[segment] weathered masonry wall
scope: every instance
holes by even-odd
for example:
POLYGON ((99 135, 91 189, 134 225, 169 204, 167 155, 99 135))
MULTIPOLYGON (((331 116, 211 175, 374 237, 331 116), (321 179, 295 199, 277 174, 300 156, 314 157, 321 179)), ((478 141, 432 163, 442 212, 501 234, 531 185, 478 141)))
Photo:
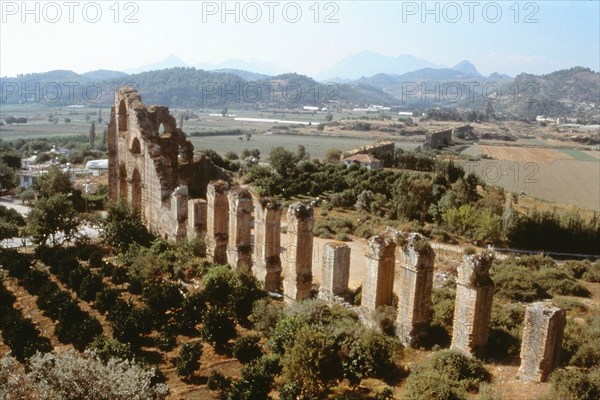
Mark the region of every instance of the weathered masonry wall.
POLYGON ((179 240, 187 238, 190 225, 202 230, 201 217, 195 208, 191 210, 193 222, 189 221, 189 198, 199 198, 206 195, 206 186, 211 179, 229 179, 226 173, 202 156, 194 156, 193 147, 181 129, 177 128, 174 117, 170 115, 168 107, 143 105, 140 95, 133 89, 126 87, 116 91, 108 129, 109 181, 109 198, 114 201, 121 199, 127 201, 134 209, 138 210, 150 231, 166 239, 179 240))
MULTIPOLYGON (((143 105, 137 92, 128 87, 117 91, 109 125, 108 147, 109 153, 109 195, 112 200, 123 199, 138 211, 151 231, 171 241, 205 236, 207 240, 207 256, 214 262, 252 273, 272 292, 282 292, 287 301, 299 301, 312 297, 313 239, 313 208, 302 202, 291 204, 287 210, 287 236, 286 249, 282 249, 281 220, 283 208, 276 200, 256 197, 246 188, 231 185, 227 174, 204 157, 193 154, 193 147, 176 124, 167 107, 143 105)), ((417 233, 407 234, 388 229, 368 240, 364 261, 364 275, 361 306, 356 308, 359 317, 368 322, 378 307, 391 305, 395 287, 397 298, 396 334, 406 346, 418 346, 426 333, 431 313, 431 296, 435 253, 425 238, 417 233), (396 253, 401 257, 396 265, 396 253)), ((487 254, 465 256, 458 272, 452 343, 451 347, 468 354, 482 354, 487 344, 494 286, 489 276, 492 257, 487 254)), ((544 381, 557 363, 564 326, 564 311, 541 303, 529 306, 526 316, 519 375, 524 379, 544 381)), ((343 302, 348 289, 351 254, 349 245, 338 242, 329 242, 323 247, 322 264, 322 282, 318 295, 329 302, 343 302)), ((393 144, 384 144, 376 148, 385 154, 393 149, 393 144)))

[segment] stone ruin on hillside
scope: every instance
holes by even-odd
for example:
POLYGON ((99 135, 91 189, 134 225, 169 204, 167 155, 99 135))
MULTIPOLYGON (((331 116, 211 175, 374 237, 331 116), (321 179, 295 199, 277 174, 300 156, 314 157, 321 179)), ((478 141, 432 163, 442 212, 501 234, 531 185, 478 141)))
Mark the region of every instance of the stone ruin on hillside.
MULTIPOLYGON (((203 156, 194 155, 193 148, 165 106, 144 106, 138 93, 129 87, 117 91, 109 125, 108 145, 109 159, 109 196, 111 200, 125 200, 140 213, 150 231, 164 238, 175 241, 202 236, 206 238, 208 256, 212 261, 253 273, 269 292, 282 292, 288 302, 305 300, 313 295, 313 207, 300 202, 289 205, 286 215, 288 243, 282 243, 281 219, 284 214, 282 206, 275 199, 260 198, 247 189, 233 186, 226 172, 203 156)), ((369 323, 380 306, 392 306, 393 294, 397 296, 396 336, 407 346, 418 346, 428 333, 431 310, 431 299, 435 253, 426 239, 418 233, 403 233, 387 228, 382 234, 371 237, 368 241, 363 263, 365 272, 362 284, 362 301, 356 312, 369 323)), ((470 355, 484 354, 487 344, 494 288, 489 272, 493 257, 486 254, 464 256, 462 265, 458 267, 457 291, 455 303, 452 348, 470 355)), ((526 380, 543 381, 557 364, 565 321, 564 310, 544 304, 536 303, 528 307, 525 319, 519 376, 526 380)), ((351 255, 351 248, 345 243, 332 241, 324 244, 321 268, 323 280, 317 295, 329 302, 337 302, 352 308, 343 299, 348 290, 351 255)))

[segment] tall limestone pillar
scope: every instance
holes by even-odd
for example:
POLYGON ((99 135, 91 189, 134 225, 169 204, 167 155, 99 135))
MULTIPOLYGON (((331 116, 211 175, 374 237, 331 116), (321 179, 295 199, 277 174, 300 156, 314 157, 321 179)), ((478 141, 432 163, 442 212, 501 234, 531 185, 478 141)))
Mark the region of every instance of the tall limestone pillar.
POLYGON ((287 265, 284 280, 284 296, 289 300, 303 300, 310 297, 312 282, 312 278, 313 236, 312 232, 313 222, 313 208, 309 205, 299 202, 289 205, 287 216, 287 220, 288 224, 287 229, 289 240, 287 251, 287 265))
POLYGON ((549 303, 545 302, 538 302, 527 306, 524 322, 523 338, 520 356, 521 360, 521 364, 517 375, 524 380, 540 382, 544 382, 552 371, 559 363, 560 353, 566 320, 566 313, 563 309, 556 307, 549 303))
POLYGON ((323 249, 322 282, 319 293, 320 296, 326 298, 332 295, 340 296, 348 292, 348 288, 350 265, 350 248, 347 244, 340 242, 329 242, 324 245, 323 249))
POLYGON ((470 355, 482 354, 487 344, 491 314, 494 289, 494 285, 489 276, 489 272, 493 259, 492 255, 484 254, 476 254, 463 257, 463 262, 458 268, 458 273, 451 349, 458 350, 470 355))
POLYGON ((410 233, 406 239, 402 241, 401 246, 402 257, 398 273, 399 282, 395 282, 398 289, 398 310, 396 326, 396 333, 404 345, 413 347, 418 345, 420 341, 425 334, 428 327, 431 309, 431 298, 435 253, 426 239, 420 233, 410 233))
POLYGON ((249 191, 245 189, 236 189, 231 190, 228 194, 229 210, 229 228, 228 249, 227 253, 228 259, 228 263, 233 267, 250 271, 252 263, 252 246, 251 237, 253 204, 251 195, 249 191))
POLYGON ((252 267, 253 274, 259 281, 263 281, 265 290, 274 292, 279 291, 281 278, 282 267, 280 254, 281 240, 281 220, 282 208, 280 203, 267 199, 259 199, 255 205, 254 240, 254 257, 252 267))
POLYGON ((375 311, 379 306, 392 305, 393 288, 395 268, 395 255, 396 243, 393 237, 376 235, 371 237, 368 241, 365 256, 365 270, 361 305, 367 309, 375 311))
POLYGON ((208 247, 207 255, 212 262, 219 264, 227 264, 227 258, 228 232, 229 227, 228 222, 228 204, 227 193, 229 189, 228 183, 221 180, 210 182, 207 188, 207 231, 208 247))

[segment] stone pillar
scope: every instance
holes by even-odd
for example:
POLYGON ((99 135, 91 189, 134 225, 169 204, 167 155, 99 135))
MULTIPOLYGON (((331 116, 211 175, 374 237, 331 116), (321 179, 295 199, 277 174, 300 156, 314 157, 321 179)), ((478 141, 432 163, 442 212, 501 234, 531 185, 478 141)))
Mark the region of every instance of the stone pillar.
POLYGON ((395 254, 396 244, 393 238, 386 236, 375 235, 368 240, 365 258, 365 270, 361 305, 367 309, 375 311, 379 306, 392 304, 393 287, 395 268, 395 254))
POLYGON ((458 350, 470 355, 477 355, 482 354, 487 344, 493 299, 494 285, 489 276, 489 272, 493 259, 492 255, 484 254, 476 254, 463 257, 463 262, 457 269, 458 274, 454 315, 452 343, 450 348, 458 350))
POLYGON ((251 237, 253 204, 251 195, 249 191, 245 189, 236 189, 231 190, 228 194, 229 210, 229 239, 227 255, 228 257, 228 262, 232 267, 244 269, 250 271, 252 263, 252 246, 251 237))
POLYGON ((219 180, 209 183, 207 190, 207 236, 208 242, 207 255, 212 262, 220 264, 227 264, 228 224, 228 205, 227 194, 229 187, 227 182, 219 180))
POLYGON ((180 186, 174 190, 171 196, 171 219, 173 227, 171 236, 177 241, 184 240, 187 236, 186 232, 187 228, 188 208, 187 209, 188 201, 188 190, 187 186, 180 186))
POLYGON ((402 242, 401 249, 402 255, 399 270, 399 282, 397 282, 399 300, 396 329, 397 335, 405 346, 416 347, 428 329, 431 307, 431 295, 433 280, 433 273, 435 254, 427 240, 418 233, 410 233, 407 239, 402 242))
POLYGON ((207 204, 206 200, 202 199, 192 199, 188 201, 188 218, 187 235, 188 239, 192 239, 205 233, 207 228, 206 226, 207 216, 207 204))
POLYGON ((280 291, 280 284, 282 268, 280 255, 281 239, 281 217, 282 211, 281 204, 277 202, 264 199, 259 199, 255 206, 255 225, 254 234, 255 238, 254 251, 254 258, 252 268, 253 273, 259 281, 263 281, 265 290, 275 292, 280 291))
POLYGON ((350 258, 351 250, 349 246, 341 242, 329 242, 324 245, 323 249, 322 282, 319 295, 326 298, 332 295, 340 296, 348 292, 348 288, 350 265, 350 258))
POLYGON ((309 205, 298 202, 289 206, 287 214, 287 220, 288 224, 287 229, 289 240, 287 251, 287 266, 284 279, 284 294, 287 300, 303 300, 309 298, 312 284, 312 266, 313 236, 312 232, 313 222, 313 208, 309 205))
POLYGON ((544 382, 552 371, 559 363, 562 342, 564 330, 566 323, 566 312, 562 309, 545 302, 532 303, 527 307, 524 322, 523 338, 520 356, 521 360, 521 364, 518 373, 519 378, 529 381, 544 382))

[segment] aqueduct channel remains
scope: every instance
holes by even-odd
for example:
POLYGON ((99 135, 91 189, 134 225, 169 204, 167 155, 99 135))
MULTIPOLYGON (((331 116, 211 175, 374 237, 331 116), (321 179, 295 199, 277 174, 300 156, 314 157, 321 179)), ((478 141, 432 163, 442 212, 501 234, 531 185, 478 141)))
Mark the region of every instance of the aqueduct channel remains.
MULTIPOLYGON (((205 157, 194 154, 192 146, 165 106, 144 106, 138 93, 128 87, 117 90, 109 124, 108 142, 109 162, 109 196, 111 200, 124 200, 139 212, 150 231, 166 239, 177 241, 200 235, 207 238, 209 258, 213 261, 253 273, 268 292, 282 292, 287 302, 300 301, 311 297, 313 286, 313 207, 302 202, 294 203, 285 210, 277 201, 259 197, 247 189, 233 186, 228 174, 205 157), (284 210, 287 221, 287 244, 282 246, 281 221, 284 210)), ((355 309, 364 321, 372 321, 374 312, 381 306, 391 305, 394 292, 398 298, 396 334, 406 346, 417 346, 427 333, 430 316, 435 253, 426 239, 418 233, 404 233, 389 229, 369 239, 364 257, 364 273, 361 305, 355 309)), ((472 355, 484 353, 487 345, 494 289, 494 284, 488 274, 493 258, 486 254, 465 255, 463 263, 459 266, 451 348, 472 355)), ((525 317, 519 376, 525 380, 544 381, 558 362, 565 322, 565 311, 546 303, 535 303, 528 306, 525 317)), ((346 243, 332 241, 323 245, 321 271, 322 281, 317 295, 327 301, 344 303, 343 296, 348 290, 351 250, 346 243)))

